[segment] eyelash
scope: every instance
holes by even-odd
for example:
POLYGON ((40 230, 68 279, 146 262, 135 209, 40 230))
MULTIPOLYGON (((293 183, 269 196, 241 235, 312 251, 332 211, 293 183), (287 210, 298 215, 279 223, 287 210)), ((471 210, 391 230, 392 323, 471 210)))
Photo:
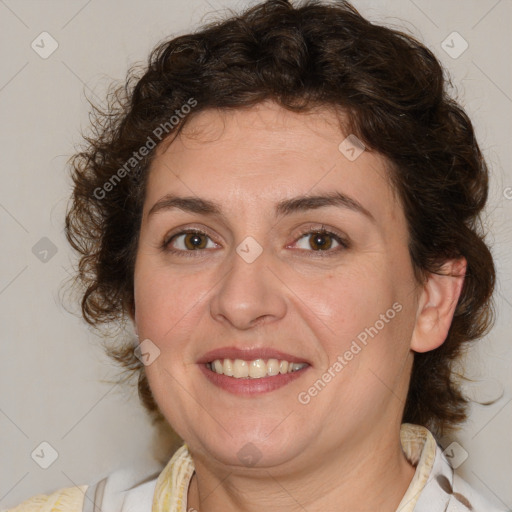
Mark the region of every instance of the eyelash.
MULTIPOLYGON (((302 232, 300 234, 294 243, 296 243, 307 235, 315 235, 319 234, 324 235, 328 235, 338 242, 340 246, 333 249, 321 250, 313 250, 299 249, 299 250, 312 253, 311 257, 328 257, 350 247, 348 240, 337 233, 322 226, 314 229, 309 228, 302 232)), ((175 249, 170 247, 171 242, 180 236, 190 234, 196 234, 211 238, 206 232, 196 228, 190 228, 174 234, 166 238, 162 244, 161 250, 182 256, 189 257, 196 257, 206 249, 190 250, 175 249)))

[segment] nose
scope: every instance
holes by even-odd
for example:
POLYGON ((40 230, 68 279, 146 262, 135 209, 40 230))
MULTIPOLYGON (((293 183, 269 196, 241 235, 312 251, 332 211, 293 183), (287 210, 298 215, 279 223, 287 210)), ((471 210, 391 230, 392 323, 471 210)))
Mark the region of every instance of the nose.
POLYGON ((255 261, 247 262, 234 250, 223 269, 224 275, 211 297, 210 306, 211 316, 217 321, 228 323, 238 329, 245 330, 253 328, 254 326, 273 322, 286 316, 287 304, 282 282, 276 277, 276 272, 270 264, 270 257, 264 250, 255 261))

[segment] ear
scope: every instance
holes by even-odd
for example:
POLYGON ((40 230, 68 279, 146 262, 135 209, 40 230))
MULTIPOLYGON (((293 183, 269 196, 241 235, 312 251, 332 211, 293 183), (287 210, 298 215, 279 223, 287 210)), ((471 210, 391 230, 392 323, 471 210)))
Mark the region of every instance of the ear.
POLYGON ((411 340, 411 349, 416 352, 426 352, 438 348, 446 339, 460 295, 464 281, 467 264, 465 257, 460 259, 448 260, 443 266, 439 274, 430 274, 422 289, 419 299, 415 325, 411 340))

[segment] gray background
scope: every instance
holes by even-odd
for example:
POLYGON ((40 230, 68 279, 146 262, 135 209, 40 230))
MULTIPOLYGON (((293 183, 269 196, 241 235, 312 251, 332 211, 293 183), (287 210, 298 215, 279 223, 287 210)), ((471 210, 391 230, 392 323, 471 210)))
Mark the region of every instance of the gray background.
MULTIPOLYGON (((80 128, 87 126, 89 108, 83 93, 100 102, 107 83, 123 79, 129 65, 146 60, 149 50, 164 37, 185 33, 212 17, 204 15, 225 7, 244 7, 253 2, 224 0, 76 1, 0 0, 1 74, 0 78, 1 154, 0 225, 1 232, 0 273, 1 356, 0 361, 0 510, 36 494, 78 484, 86 484, 119 467, 155 456, 166 459, 170 442, 166 432, 153 428, 139 405, 134 388, 108 383, 117 375, 114 366, 102 353, 99 341, 80 319, 66 311, 61 303, 62 287, 74 262, 63 233, 63 218, 70 189, 65 163, 80 140, 80 128), (58 42, 58 49, 44 60, 30 45, 34 39, 40 53, 51 49, 49 38, 42 45, 39 35, 45 30, 58 42), (46 470, 39 466, 50 463, 53 449, 58 457, 46 470), (47 441, 52 448, 39 445, 47 441)), ((455 439, 451 454, 459 461, 467 457, 458 470, 472 484, 502 506, 512 508, 511 461, 512 392, 510 334, 512 312, 511 271, 512 236, 509 220, 512 209, 511 137, 512 92, 510 60, 512 0, 355 0, 353 4, 372 20, 413 33, 436 53, 451 74, 455 93, 474 120, 479 140, 492 170, 491 193, 486 217, 492 229, 491 241, 500 277, 496 297, 498 320, 491 334, 468 354, 468 374, 477 380, 466 389, 476 400, 498 399, 492 406, 473 405, 470 420, 455 437, 445 440, 445 446, 455 439), (449 35, 456 30, 469 46, 455 59, 442 48, 443 40, 455 55, 463 49, 463 40, 449 35)))

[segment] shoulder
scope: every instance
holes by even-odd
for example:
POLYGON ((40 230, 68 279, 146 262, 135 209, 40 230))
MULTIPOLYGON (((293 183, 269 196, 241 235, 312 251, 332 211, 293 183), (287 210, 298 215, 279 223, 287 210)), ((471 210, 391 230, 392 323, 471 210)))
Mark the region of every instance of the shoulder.
POLYGON ((151 506, 154 489, 158 475, 162 465, 154 461, 139 461, 138 463, 118 469, 93 481, 91 485, 85 485, 59 489, 55 492, 47 495, 41 494, 34 496, 13 508, 4 510, 0 509, 0 512, 128 512, 136 511, 141 512, 151 511, 151 506))
POLYGON ((491 503, 465 480, 454 472, 453 484, 452 501, 459 502, 459 509, 455 508, 452 510, 466 510, 477 512, 508 512, 503 508, 499 508, 491 503), (467 507, 465 508, 461 507, 460 505, 467 507))
POLYGON ((400 432, 402 447, 407 459, 417 468, 412 481, 398 508, 398 512, 506 512, 506 509, 492 504, 477 490, 454 471, 442 449, 428 429, 419 425, 403 424, 400 432))
POLYGON ((439 510, 445 512, 507 512, 505 508, 499 507, 493 504, 476 489, 472 486, 453 470, 439 445, 436 448, 435 460, 427 481, 414 510, 416 512, 430 512, 439 510))
POLYGON ((161 470, 161 466, 156 465, 140 465, 119 469, 93 484, 87 489, 83 512, 95 512, 99 510, 103 512, 148 512, 152 510, 152 502, 157 478, 161 470))
POLYGON ((58 512, 81 512, 83 508, 84 497, 87 489, 86 485, 79 486, 61 489, 49 495, 37 495, 23 502, 17 506, 4 512, 41 512, 45 511, 58 512))

